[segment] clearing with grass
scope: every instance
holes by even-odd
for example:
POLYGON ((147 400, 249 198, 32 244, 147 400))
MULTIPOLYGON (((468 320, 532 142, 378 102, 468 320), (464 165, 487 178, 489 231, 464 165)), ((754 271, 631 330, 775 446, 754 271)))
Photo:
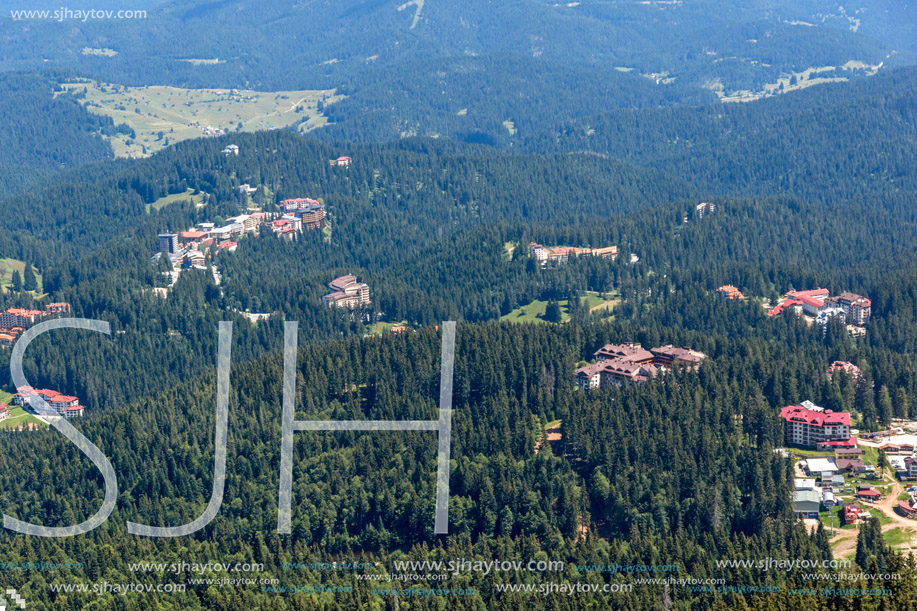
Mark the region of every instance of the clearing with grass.
POLYGON ((107 137, 117 157, 145 157, 171 144, 198 137, 243 131, 269 130, 294 126, 300 131, 305 132, 325 125, 326 119, 320 109, 341 99, 333 90, 315 90, 260 92, 230 89, 187 89, 164 86, 131 87, 87 80, 62 83, 63 91, 56 95, 74 94, 89 112, 111 117, 116 125, 125 124, 133 130, 133 135, 120 133, 107 137))

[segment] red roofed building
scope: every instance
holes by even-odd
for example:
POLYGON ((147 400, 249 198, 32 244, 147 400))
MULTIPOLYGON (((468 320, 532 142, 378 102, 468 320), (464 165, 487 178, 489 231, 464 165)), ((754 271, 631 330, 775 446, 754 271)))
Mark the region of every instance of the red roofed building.
POLYGON ((794 308, 798 307, 801 309, 803 305, 802 301, 795 299, 787 299, 780 303, 767 313, 770 316, 775 316, 780 314, 788 308, 794 308))
POLYGON ((335 160, 335 165, 342 167, 349 167, 352 161, 349 156, 341 156, 335 160))
POLYGON ((48 389, 41 389, 37 390, 31 387, 26 386, 17 388, 18 392, 13 399, 14 404, 21 405, 25 405, 29 396, 38 396, 46 401, 51 411, 42 408, 36 404, 32 406, 37 411, 43 415, 50 416, 62 416, 68 418, 77 417, 83 415, 84 408, 80 405, 77 397, 73 396, 63 395, 56 391, 48 389))
POLYGON ((831 364, 827 370, 827 378, 829 382, 833 381, 833 374, 840 371, 844 372, 844 373, 855 381, 859 380, 862 374, 861 370, 856 366, 849 362, 845 361, 836 361, 831 364))
POLYGON ((877 501, 881 499, 881 491, 874 489, 868 489, 866 490, 858 490, 856 494, 857 498, 869 501, 877 501))
POLYGON ((3 403, 0 403, 0 421, 4 420, 10 416, 7 404, 3 403))
POLYGON ((855 525, 861 513, 862 513, 862 509, 855 503, 846 503, 843 505, 844 519, 844 525, 855 525))
POLYGON ((69 312, 71 308, 70 304, 65 302, 57 302, 48 304, 45 309, 50 314, 63 314, 69 312))
POLYGON ((801 406, 785 406, 779 414, 784 421, 785 441, 787 445, 814 448, 826 442, 850 440, 850 414, 846 412, 814 411, 801 406))
POLYGON ((803 297, 818 298, 827 298, 830 293, 828 289, 818 288, 816 289, 797 291, 791 291, 787 293, 787 298, 800 299, 803 297))
POLYGON ((226 250, 232 252, 236 250, 238 244, 233 241, 225 241, 218 244, 218 247, 226 250))
POLYGON ((185 231, 180 233, 180 237, 185 240, 200 240, 206 238, 208 234, 204 231, 185 231))

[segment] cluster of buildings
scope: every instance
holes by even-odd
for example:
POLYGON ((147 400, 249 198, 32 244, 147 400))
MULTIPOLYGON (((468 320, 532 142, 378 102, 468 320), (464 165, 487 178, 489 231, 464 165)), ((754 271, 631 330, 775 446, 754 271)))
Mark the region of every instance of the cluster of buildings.
POLYGON ((881 500, 883 494, 871 484, 864 482, 858 484, 856 488, 846 486, 844 477, 840 475, 828 477, 823 476, 820 480, 805 478, 798 478, 794 480, 794 496, 793 500, 794 510, 797 515, 804 518, 817 519, 821 508, 829 509, 839 504, 842 504, 844 523, 850 525, 872 517, 870 512, 859 505, 857 501, 871 503, 881 500), (856 501, 841 502, 839 498, 843 494, 856 501))
POLYGON ((325 306, 329 308, 338 307, 345 307, 353 309, 371 304, 370 295, 370 290, 368 285, 358 281, 356 277, 352 275, 346 275, 334 279, 328 285, 333 291, 323 297, 323 302, 325 306))
POLYGON ((810 290, 796 291, 790 291, 783 300, 767 313, 771 316, 775 316, 788 309, 792 309, 796 314, 803 314, 814 317, 817 323, 823 324, 835 316, 850 325, 863 326, 869 320, 871 313, 871 301, 867 298, 848 291, 832 298, 828 289, 819 288, 810 290))
POLYGON ((35 396, 42 397, 48 404, 50 410, 38 407, 37 404, 32 406, 39 415, 47 417, 57 417, 72 418, 82 416, 85 408, 79 404, 79 399, 74 396, 64 395, 56 391, 47 389, 37 390, 28 386, 18 387, 12 399, 13 404, 23 406, 29 403, 29 398, 35 396))
POLYGON ((279 238, 289 240, 297 239, 298 235, 304 230, 323 229, 326 225, 326 213, 325 208, 319 201, 308 198, 284 199, 280 205, 282 212, 280 217, 270 221, 271 229, 279 238))
POLYGON ((531 241, 529 251, 530 255, 543 266, 549 263, 557 264, 566 263, 571 257, 588 256, 592 256, 604 258, 616 259, 618 252, 617 246, 611 246, 599 248, 586 248, 562 246, 552 247, 546 247, 531 241))
POLYGON ((37 310, 18 308, 10 308, 4 312, 0 312, 0 346, 11 346, 21 333, 44 317, 53 316, 60 316, 70 312, 70 303, 59 302, 48 304, 44 310, 37 310))
POLYGON ((578 387, 582 390, 590 388, 601 388, 620 385, 625 382, 643 382, 656 377, 667 370, 677 366, 696 368, 707 357, 702 353, 686 348, 679 348, 669 345, 646 350, 640 344, 632 343, 623 344, 607 344, 594 353, 597 362, 580 368, 575 371, 575 379, 578 387))

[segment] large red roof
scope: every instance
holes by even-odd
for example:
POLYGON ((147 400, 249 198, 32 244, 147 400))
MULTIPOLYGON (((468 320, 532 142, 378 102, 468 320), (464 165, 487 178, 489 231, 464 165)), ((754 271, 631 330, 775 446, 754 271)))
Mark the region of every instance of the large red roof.
POLYGON ((793 405, 782 408, 780 415, 785 421, 802 422, 815 426, 828 426, 845 425, 849 427, 851 425, 850 414, 846 412, 833 412, 827 411, 823 412, 813 411, 800 406, 791 406, 793 405))

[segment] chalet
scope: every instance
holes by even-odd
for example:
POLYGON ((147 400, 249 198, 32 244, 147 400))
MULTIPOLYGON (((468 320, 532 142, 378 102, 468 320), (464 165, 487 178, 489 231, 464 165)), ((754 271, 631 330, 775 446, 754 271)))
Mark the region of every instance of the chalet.
POLYGON ((846 361, 834 361, 827 370, 827 378, 829 382, 832 382, 835 373, 842 372, 855 381, 857 381, 861 378, 862 374, 861 370, 855 365, 846 361))
POLYGON ((3 403, 0 403, 0 421, 7 419, 10 415, 10 413, 7 404, 3 403))
POLYGON ((917 514, 917 509, 913 508, 907 501, 899 500, 896 506, 896 510, 897 510, 899 514, 905 517, 912 518, 917 514))
POLYGON ((222 154, 227 155, 233 155, 237 156, 239 153, 239 148, 236 144, 231 144, 222 149, 222 154))
POLYGON ((855 459, 863 457, 864 451, 860 448, 856 447, 854 448, 838 448, 834 450, 835 458, 838 459, 855 459))
POLYGON ((852 459, 842 458, 836 460, 838 470, 842 472, 854 473, 855 474, 864 472, 865 468, 865 464, 859 459, 852 459))
POLYGON ((70 304, 65 302, 56 302, 48 304, 45 308, 46 312, 51 315, 61 315, 69 312, 71 308, 70 304))
POLYGON ((855 525, 860 516, 863 511, 858 504, 854 503, 844 503, 843 507, 844 523, 846 525, 855 525))
POLYGON ((348 307, 352 309, 370 304, 370 288, 364 283, 358 282, 356 277, 352 275, 347 275, 334 279, 328 286, 334 291, 328 294, 323 297, 323 302, 327 308, 338 307, 348 307))
POLYGON ((719 295, 729 300, 740 300, 744 299, 744 296, 738 288, 732 285, 724 285, 720 287, 714 291, 719 295))
POLYGON ((334 160, 332 160, 331 165, 339 167, 349 168, 353 160, 348 156, 341 156, 334 160))
POLYGON ((866 490, 858 490, 856 494, 856 498, 869 502, 875 502, 881 500, 882 496, 880 491, 873 489, 866 490))

